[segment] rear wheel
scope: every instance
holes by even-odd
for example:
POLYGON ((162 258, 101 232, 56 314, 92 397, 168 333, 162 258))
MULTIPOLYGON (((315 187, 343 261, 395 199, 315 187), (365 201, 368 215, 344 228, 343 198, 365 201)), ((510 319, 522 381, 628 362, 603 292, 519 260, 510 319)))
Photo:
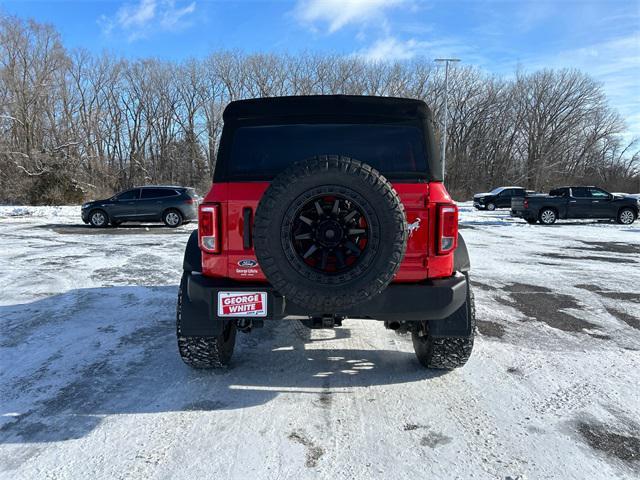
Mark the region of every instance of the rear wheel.
POLYGON ((99 228, 103 228, 108 226, 109 221, 108 216, 105 211, 98 209, 91 211, 89 218, 90 224, 94 227, 99 228))
POLYGON ((412 339, 415 353, 420 363, 425 367, 431 369, 447 369, 449 370, 461 367, 466 364, 472 352, 474 341, 476 325, 475 312, 475 306, 473 292, 469 289, 469 294, 465 303, 462 308, 467 308, 469 319, 471 323, 471 334, 467 337, 446 337, 434 338, 430 336, 428 331, 424 334, 416 333, 412 333, 412 339))
POLYGON ((555 223, 557 219, 557 215, 555 211, 551 208, 544 208, 544 209, 540 211, 539 218, 540 222, 545 225, 551 225, 555 223))
POLYGON ((183 361, 188 365, 194 368, 204 369, 223 368, 229 365, 234 349, 237 330, 235 320, 225 321, 223 327, 221 334, 217 336, 205 337, 183 336, 181 332, 183 296, 186 288, 187 274, 184 273, 180 285, 178 294, 177 313, 176 319, 178 350, 183 361))
POLYGON ((165 225, 171 228, 175 228, 181 225, 183 221, 183 217, 179 211, 174 209, 170 209, 163 213, 163 221, 165 225))
POLYGON ((617 223, 625 225, 629 225, 633 223, 636 219, 636 215, 632 208, 622 208, 618 214, 617 219, 617 223))

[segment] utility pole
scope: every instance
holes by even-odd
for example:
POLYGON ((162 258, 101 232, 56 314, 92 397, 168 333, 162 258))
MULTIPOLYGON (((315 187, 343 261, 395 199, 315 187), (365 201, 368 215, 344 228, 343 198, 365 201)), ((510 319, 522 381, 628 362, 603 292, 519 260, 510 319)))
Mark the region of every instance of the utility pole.
POLYGON ((442 166, 442 174, 443 182, 445 176, 446 154, 447 132, 448 104, 448 80, 449 64, 452 62, 460 62, 460 59, 454 58, 438 58, 434 61, 440 63, 445 62, 445 98, 444 102, 443 123, 443 129, 441 150, 442 166))

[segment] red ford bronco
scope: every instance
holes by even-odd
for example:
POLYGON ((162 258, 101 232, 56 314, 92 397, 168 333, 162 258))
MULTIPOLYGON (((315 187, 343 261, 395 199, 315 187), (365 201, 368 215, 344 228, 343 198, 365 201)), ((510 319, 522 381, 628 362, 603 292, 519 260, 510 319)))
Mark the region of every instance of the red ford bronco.
POLYGON ((424 367, 451 369, 464 365, 472 351, 475 327, 475 310, 469 282, 469 256, 458 230, 458 210, 442 183, 442 166, 434 141, 431 113, 424 102, 410 99, 352 96, 306 96, 244 100, 230 103, 224 112, 224 124, 212 186, 199 209, 199 224, 187 243, 177 308, 177 335, 180 355, 187 364, 199 368, 220 368, 231 362, 237 329, 245 332, 273 321, 298 317, 310 328, 340 327, 345 317, 383 320, 387 328, 411 333, 417 358, 424 367))

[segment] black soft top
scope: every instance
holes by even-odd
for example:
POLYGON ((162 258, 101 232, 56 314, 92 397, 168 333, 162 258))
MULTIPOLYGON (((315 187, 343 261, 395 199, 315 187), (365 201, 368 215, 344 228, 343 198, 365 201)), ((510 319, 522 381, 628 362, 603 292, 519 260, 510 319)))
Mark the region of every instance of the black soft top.
MULTIPOLYGON (((228 104, 223 113, 224 125, 214 175, 214 181, 219 182, 228 181, 227 171, 231 162, 231 152, 234 135, 237 129, 245 126, 295 124, 402 124, 417 126, 422 133, 426 160, 426 169, 419 176, 422 181, 442 181, 442 166, 439 153, 434 140, 432 116, 429 108, 422 100, 391 97, 340 95, 314 95, 312 96, 293 96, 258 98, 234 101, 228 104)), ((339 154, 343 152, 331 152, 339 154)))
POLYGON ((425 103, 420 100, 391 97, 337 95, 317 96, 293 96, 261 98, 235 101, 228 104, 223 115, 225 122, 236 120, 294 117, 304 117, 315 118, 319 116, 340 117, 351 116, 374 117, 404 119, 431 119, 431 112, 425 103))

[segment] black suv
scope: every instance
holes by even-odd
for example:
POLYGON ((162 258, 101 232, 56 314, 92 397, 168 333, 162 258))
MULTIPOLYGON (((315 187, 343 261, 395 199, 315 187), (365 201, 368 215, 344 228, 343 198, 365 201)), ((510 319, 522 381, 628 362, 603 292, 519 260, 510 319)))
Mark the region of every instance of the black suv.
POLYGON ((87 223, 95 227, 106 227, 110 224, 115 227, 126 221, 143 222, 163 222, 169 227, 175 228, 186 222, 197 218, 197 212, 198 198, 194 189, 176 186, 143 186, 121 192, 108 199, 89 202, 82 205, 81 214, 83 222, 87 223))
POLYGON ((493 211, 497 208, 511 208, 511 199, 515 197, 524 197, 527 192, 523 187, 511 187, 499 187, 487 193, 480 193, 473 196, 473 203, 475 208, 480 209, 493 211))

